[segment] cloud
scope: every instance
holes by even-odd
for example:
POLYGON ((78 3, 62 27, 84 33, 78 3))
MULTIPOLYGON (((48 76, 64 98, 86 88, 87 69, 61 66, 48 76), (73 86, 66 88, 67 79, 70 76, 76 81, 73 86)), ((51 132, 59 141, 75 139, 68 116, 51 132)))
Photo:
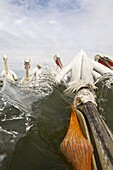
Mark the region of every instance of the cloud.
POLYGON ((24 0, 5 0, 0 2, 0 56, 1 54, 0 63, 0 68, 3 68, 2 56, 6 53, 9 57, 10 63, 10 67, 17 69, 23 68, 23 60, 28 57, 32 59, 34 65, 39 62, 47 62, 53 65, 53 57, 55 53, 59 53, 65 63, 70 61, 78 53, 81 48, 85 50, 89 57, 94 57, 97 53, 101 53, 110 56, 112 59, 113 53, 113 39, 111 35, 113 34, 113 1, 99 0, 101 1, 93 0, 92 1, 86 0, 24 0))

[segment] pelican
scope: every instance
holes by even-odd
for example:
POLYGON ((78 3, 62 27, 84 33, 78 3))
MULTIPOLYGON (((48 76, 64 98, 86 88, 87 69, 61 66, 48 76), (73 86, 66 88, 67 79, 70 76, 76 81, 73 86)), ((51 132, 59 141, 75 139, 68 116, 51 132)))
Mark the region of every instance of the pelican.
POLYGON ((30 75, 30 79, 33 80, 37 80, 37 79, 42 67, 38 64, 37 63, 36 67, 31 70, 30 75))
POLYGON ((54 56, 54 60, 56 64, 58 67, 58 68, 62 69, 63 67, 63 65, 61 61, 60 56, 61 55, 57 54, 54 56))
POLYGON ((93 83, 94 83, 95 80, 94 77, 97 79, 97 78, 106 73, 110 73, 113 74, 113 71, 107 67, 106 67, 103 65, 87 57, 87 55, 82 49, 78 54, 69 64, 62 68, 56 76, 56 81, 57 79, 58 83, 61 83, 64 79, 65 75, 69 73, 70 72, 71 72, 70 81, 69 83, 72 83, 74 81, 79 81, 77 80, 81 79, 87 82, 87 81, 93 83))
POLYGON ((41 68, 41 67, 38 63, 37 65, 34 69, 30 70, 31 66, 31 60, 30 59, 26 59, 24 62, 25 74, 24 78, 21 80, 19 84, 23 85, 27 85, 27 84, 31 83, 31 82, 36 80, 38 75, 37 75, 39 71, 41 68))
POLYGON ((3 55, 5 56, 3 57, 5 70, 4 69, 1 73, 1 77, 5 77, 9 80, 14 82, 15 80, 16 82, 18 78, 16 74, 11 70, 9 70, 8 65, 8 59, 7 55, 3 55))
POLYGON ((29 81, 30 77, 30 73, 31 61, 30 59, 26 59, 24 62, 25 74, 24 78, 21 80, 19 84, 27 84, 29 81))
POLYGON ((78 87, 78 85, 73 86, 72 93, 75 93, 74 103, 77 103, 71 105, 72 111, 70 120, 70 124, 66 135, 62 142, 61 141, 60 147, 61 151, 68 160, 68 161, 72 163, 74 169, 79 170, 106 170, 112 170, 113 164, 113 137, 109 129, 104 121, 100 115, 97 108, 96 102, 95 95, 93 91, 93 87, 87 84, 85 85, 83 81, 83 86, 78 87))
POLYGON ((94 61, 96 61, 111 69, 112 71, 113 69, 113 61, 109 58, 103 55, 101 55, 97 54, 94 59, 96 60, 94 61))
POLYGON ((113 146, 112 148, 113 141, 113 137, 109 129, 104 121, 100 115, 97 108, 96 98, 94 90, 96 88, 95 86, 95 82, 93 78, 93 70, 101 75, 105 73, 109 73, 113 75, 113 71, 112 70, 97 62, 87 58, 85 53, 82 50, 78 55, 76 59, 75 59, 69 64, 61 70, 59 75, 57 79, 61 83, 65 75, 70 69, 72 73, 70 81, 71 80, 68 84, 68 88, 64 91, 69 93, 75 94, 74 103, 76 104, 71 106, 72 110, 69 129, 68 129, 67 133, 60 146, 61 151, 68 160, 68 161, 72 163, 74 169, 79 170, 79 169, 84 170, 93 170, 91 169, 98 170, 112 170, 113 164, 113 146), (76 112, 75 108, 76 106, 76 109, 80 111, 81 115, 76 115, 76 112), (84 136, 84 135, 86 131, 88 135, 84 136), (79 121, 77 119, 78 117, 79 121), (75 117, 78 116, 77 118, 75 117), (84 121, 84 126, 83 124, 84 121))

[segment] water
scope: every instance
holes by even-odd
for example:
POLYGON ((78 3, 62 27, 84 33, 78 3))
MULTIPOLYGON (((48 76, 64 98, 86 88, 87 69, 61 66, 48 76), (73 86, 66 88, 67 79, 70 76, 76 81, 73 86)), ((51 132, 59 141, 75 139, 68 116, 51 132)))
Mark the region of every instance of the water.
MULTIPOLYGON (((48 170, 69 170, 73 169, 71 165, 64 157, 60 151, 60 145, 68 129, 71 112, 70 105, 73 100, 73 96, 66 96, 64 93, 65 86, 57 86, 53 78, 47 79, 47 74, 45 77, 44 74, 39 87, 35 88, 24 88, 20 89, 17 84, 12 85, 9 83, 5 82, 5 87, 2 94, 0 102, 0 147, 0 170, 48 170), (8 99, 4 101, 3 97, 8 99)), ((112 133, 113 131, 113 116, 112 112, 113 108, 113 91, 112 76, 109 76, 109 80, 105 77, 101 80, 97 82, 98 91, 96 91, 97 97, 98 108, 101 115, 105 120, 112 133)))
POLYGON ((97 84, 98 89, 96 93, 97 97, 97 99, 98 109, 101 116, 102 116, 109 128, 112 132, 113 134, 113 113, 112 115, 113 111, 112 113, 113 109, 113 76, 109 74, 105 74, 97 83, 96 86, 97 84))

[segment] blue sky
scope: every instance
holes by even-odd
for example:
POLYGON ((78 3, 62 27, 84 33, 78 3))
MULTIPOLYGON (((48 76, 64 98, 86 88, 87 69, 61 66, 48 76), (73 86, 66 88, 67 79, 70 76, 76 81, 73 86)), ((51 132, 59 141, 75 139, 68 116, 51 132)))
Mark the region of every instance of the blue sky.
POLYGON ((2 55, 7 54, 9 58, 9 64, 10 68, 15 69, 23 69, 23 63, 24 59, 29 58, 32 60, 32 64, 34 67, 36 63, 48 63, 52 66, 54 64, 53 57, 56 53, 59 53, 64 63, 67 63, 77 55, 81 48, 86 51, 89 57, 93 58, 96 54, 100 53, 109 56, 113 59, 113 0, 50 0, 0 0, 0 71, 3 67, 2 55))

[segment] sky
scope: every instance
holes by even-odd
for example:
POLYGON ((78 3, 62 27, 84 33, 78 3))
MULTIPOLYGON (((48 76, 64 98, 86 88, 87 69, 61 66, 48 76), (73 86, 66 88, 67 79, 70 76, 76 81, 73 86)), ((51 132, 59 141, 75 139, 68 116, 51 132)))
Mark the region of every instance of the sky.
POLYGON ((3 55, 8 54, 9 66, 12 70, 19 70, 23 69, 24 59, 29 58, 31 59, 33 68, 38 62, 39 64, 46 63, 54 66, 54 62, 53 58, 56 53, 60 55, 62 60, 65 64, 70 62, 76 55, 82 49, 87 53, 88 57, 93 58, 97 54, 103 54, 113 59, 113 0, 0 0, 0 70, 4 69, 3 68, 3 55))

